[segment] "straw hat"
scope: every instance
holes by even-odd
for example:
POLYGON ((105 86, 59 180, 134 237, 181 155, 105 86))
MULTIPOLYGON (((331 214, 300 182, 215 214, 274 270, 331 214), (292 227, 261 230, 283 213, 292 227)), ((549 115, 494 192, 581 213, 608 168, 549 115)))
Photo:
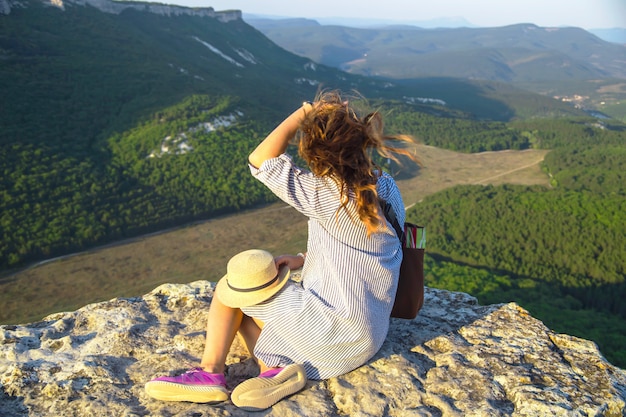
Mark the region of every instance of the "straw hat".
POLYGON ((285 265, 278 271, 272 254, 264 250, 252 249, 240 253, 232 257, 227 264, 227 273, 217 284, 215 293, 221 302, 230 307, 239 308, 253 305, 263 302, 279 291, 287 283, 290 273, 289 267, 285 265))

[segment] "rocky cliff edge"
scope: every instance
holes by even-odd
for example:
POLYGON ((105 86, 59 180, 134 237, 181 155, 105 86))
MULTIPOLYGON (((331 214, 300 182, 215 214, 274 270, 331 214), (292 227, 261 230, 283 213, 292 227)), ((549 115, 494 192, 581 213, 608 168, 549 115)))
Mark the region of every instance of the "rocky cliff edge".
MULTIPOLYGON (((468 294, 427 289, 424 308, 413 322, 393 318, 387 340, 376 356, 363 366, 343 376, 324 381, 310 381, 304 390, 282 401, 259 415, 276 416, 585 416, 622 416, 626 414, 626 372, 605 361, 594 343, 571 336, 554 333, 516 304, 481 306, 468 294)), ((228 402, 215 406, 187 403, 160 402, 146 396, 142 385, 152 377, 186 369, 196 364, 203 349, 205 317, 213 295, 213 285, 205 280, 188 284, 162 285, 143 297, 115 299, 86 306, 74 312, 53 314, 37 324, 0 326, 0 416, 243 416, 248 414, 228 402)), ((237 338, 228 359, 227 380, 231 388, 259 371, 237 338)))
MULTIPOLYGON (((106 13, 118 14, 128 9, 133 9, 166 16, 172 16, 187 15, 213 18, 225 23, 236 20, 242 20, 242 14, 240 10, 215 11, 212 7, 188 7, 151 2, 133 1, 99 0, 41 0, 44 4, 65 10, 66 5, 90 6, 106 13)), ((10 14, 12 9, 17 7, 20 8, 27 7, 26 3, 19 0, 0 0, 0 15, 6 15, 10 14)))

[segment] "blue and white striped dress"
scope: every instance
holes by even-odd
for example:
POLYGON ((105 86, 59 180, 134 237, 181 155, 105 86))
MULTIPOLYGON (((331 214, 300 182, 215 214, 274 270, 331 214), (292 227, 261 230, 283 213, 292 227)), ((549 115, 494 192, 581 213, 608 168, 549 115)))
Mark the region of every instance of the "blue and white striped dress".
MULTIPOLYGON (((348 210, 340 209, 340 194, 337 185, 330 179, 317 177, 309 171, 296 167, 288 154, 265 161, 260 168, 250 167, 252 174, 272 190, 277 196, 309 218, 308 229, 307 258, 302 271, 302 283, 289 282, 280 292, 264 303, 242 309, 245 314, 262 320, 265 324, 253 353, 269 367, 282 366, 292 362, 304 365, 309 379, 326 379, 346 373, 364 364, 379 350, 387 335, 390 315, 396 290, 402 254, 399 242, 392 227, 381 228, 367 238, 365 225, 358 219, 354 203, 349 203, 348 210)), ((393 206, 400 224, 404 224, 405 212, 400 193, 391 175, 383 174, 377 182, 378 195, 393 206)))

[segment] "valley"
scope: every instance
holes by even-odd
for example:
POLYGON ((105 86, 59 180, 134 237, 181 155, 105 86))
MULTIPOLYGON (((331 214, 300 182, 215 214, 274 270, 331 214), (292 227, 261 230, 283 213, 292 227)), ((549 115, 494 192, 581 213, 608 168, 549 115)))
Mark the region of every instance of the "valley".
MULTIPOLYGON (((266 207, 226 216, 163 232, 133 239, 28 268, 0 278, 0 302, 3 306, 0 316, 0 322, 13 324, 35 321, 52 312, 76 310, 86 304, 116 297, 129 297, 142 295, 161 284, 171 282, 182 283, 203 279, 217 281, 224 273, 228 258, 240 251, 255 247, 263 248, 275 253, 296 253, 304 250, 306 243, 306 219, 294 210, 276 202, 266 207)), ((418 176, 398 182, 407 206, 412 206, 426 196, 459 184, 501 184, 506 183, 549 186, 548 177, 538 166, 548 151, 543 150, 509 151, 465 154, 418 144, 416 151, 423 165, 418 176)))

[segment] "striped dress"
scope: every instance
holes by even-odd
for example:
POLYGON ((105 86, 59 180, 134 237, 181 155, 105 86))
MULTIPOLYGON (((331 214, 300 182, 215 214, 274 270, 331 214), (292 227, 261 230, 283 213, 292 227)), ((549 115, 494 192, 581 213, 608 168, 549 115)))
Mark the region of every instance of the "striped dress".
MULTIPOLYGON (((246 315, 260 319, 265 324, 254 350, 254 355, 270 367, 283 366, 290 363, 298 363, 304 365, 309 379, 326 379, 346 373, 364 364, 379 350, 387 335, 391 308, 394 300, 402 254, 399 242, 392 227, 381 228, 367 238, 365 225, 358 219, 354 204, 350 203, 347 210, 340 209, 340 194, 337 185, 330 179, 317 177, 309 171, 296 167, 288 154, 265 161, 260 168, 250 167, 252 174, 274 192, 277 196, 309 218, 308 227, 307 257, 302 272, 302 283, 290 282, 279 292, 266 302, 242 309, 246 315)), ((391 175, 383 174, 377 184, 379 196, 392 204, 400 223, 404 224, 405 212, 400 193, 391 175)))

